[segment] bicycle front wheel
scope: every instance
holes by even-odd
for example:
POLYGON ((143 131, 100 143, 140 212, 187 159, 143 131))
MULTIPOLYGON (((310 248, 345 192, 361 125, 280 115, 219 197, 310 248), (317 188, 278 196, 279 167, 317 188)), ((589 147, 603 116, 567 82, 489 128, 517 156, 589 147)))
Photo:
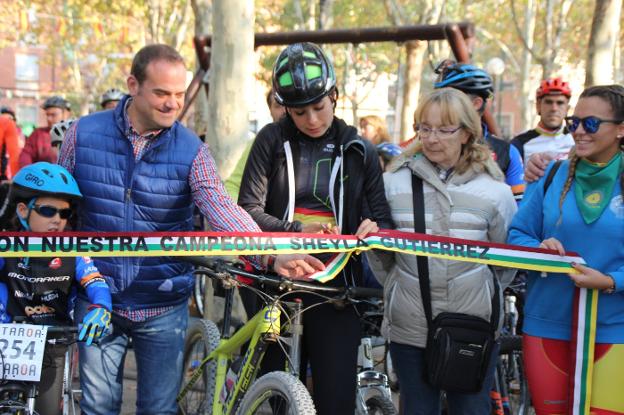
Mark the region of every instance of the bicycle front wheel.
POLYGON ((374 395, 366 400, 367 414, 370 415, 396 415, 397 413, 396 409, 392 401, 385 396, 381 395, 374 395))
POLYGON ((311 396, 303 384, 295 377, 289 373, 276 371, 268 373, 255 381, 245 395, 240 407, 241 409, 239 413, 242 415, 263 414, 306 415, 315 415, 316 411, 311 396))
POLYGON ((211 321, 199 319, 192 319, 189 324, 185 343, 183 363, 183 377, 181 386, 180 399, 178 403, 180 408, 179 414, 188 415, 195 415, 211 413, 215 387, 216 367, 216 361, 210 361, 205 364, 201 376, 197 378, 197 372, 203 359, 219 346, 220 333, 215 324, 211 321), (190 381, 196 378, 192 386, 188 386, 190 381))

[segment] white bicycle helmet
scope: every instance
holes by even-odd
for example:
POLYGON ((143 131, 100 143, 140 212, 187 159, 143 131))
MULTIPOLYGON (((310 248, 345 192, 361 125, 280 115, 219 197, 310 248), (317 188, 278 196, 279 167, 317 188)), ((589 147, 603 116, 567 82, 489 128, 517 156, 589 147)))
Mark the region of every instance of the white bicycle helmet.
POLYGON ((125 94, 121 91, 117 89, 113 88, 108 90, 104 92, 101 98, 100 105, 104 108, 105 104, 111 101, 119 101, 123 98, 125 94))
POLYGON ((75 119, 66 119, 68 120, 63 120, 57 123, 52 127, 50 131, 51 141, 51 146, 59 145, 63 142, 65 133, 71 126, 75 121, 75 119))

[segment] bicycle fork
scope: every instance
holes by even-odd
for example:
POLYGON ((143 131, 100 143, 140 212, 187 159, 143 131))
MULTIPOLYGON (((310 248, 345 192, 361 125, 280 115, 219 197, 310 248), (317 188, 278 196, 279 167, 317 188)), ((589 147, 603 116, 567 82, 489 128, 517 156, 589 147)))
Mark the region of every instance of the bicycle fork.
POLYGON ((374 369, 373 351, 372 344, 372 339, 369 335, 361 338, 359 354, 361 369, 357 375, 357 401, 358 413, 363 414, 368 414, 366 402, 368 391, 376 391, 390 400, 392 399, 387 375, 379 372, 374 369))

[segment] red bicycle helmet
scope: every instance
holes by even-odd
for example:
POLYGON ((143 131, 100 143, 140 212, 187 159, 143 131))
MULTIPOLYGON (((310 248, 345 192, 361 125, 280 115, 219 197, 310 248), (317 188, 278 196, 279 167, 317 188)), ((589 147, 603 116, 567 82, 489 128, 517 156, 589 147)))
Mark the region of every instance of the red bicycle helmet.
POLYGON ((536 98, 539 99, 546 95, 563 95, 570 99, 571 95, 571 90, 568 83, 561 80, 561 78, 549 78, 541 81, 540 85, 536 92, 536 98))

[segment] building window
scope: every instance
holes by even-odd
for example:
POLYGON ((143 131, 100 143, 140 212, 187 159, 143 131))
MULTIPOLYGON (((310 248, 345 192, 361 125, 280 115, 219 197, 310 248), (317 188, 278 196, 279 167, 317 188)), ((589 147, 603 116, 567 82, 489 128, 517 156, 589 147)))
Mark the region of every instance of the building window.
POLYGON ((21 90, 39 90, 39 57, 35 55, 19 54, 19 53, 15 55, 16 79, 16 89, 21 90))

